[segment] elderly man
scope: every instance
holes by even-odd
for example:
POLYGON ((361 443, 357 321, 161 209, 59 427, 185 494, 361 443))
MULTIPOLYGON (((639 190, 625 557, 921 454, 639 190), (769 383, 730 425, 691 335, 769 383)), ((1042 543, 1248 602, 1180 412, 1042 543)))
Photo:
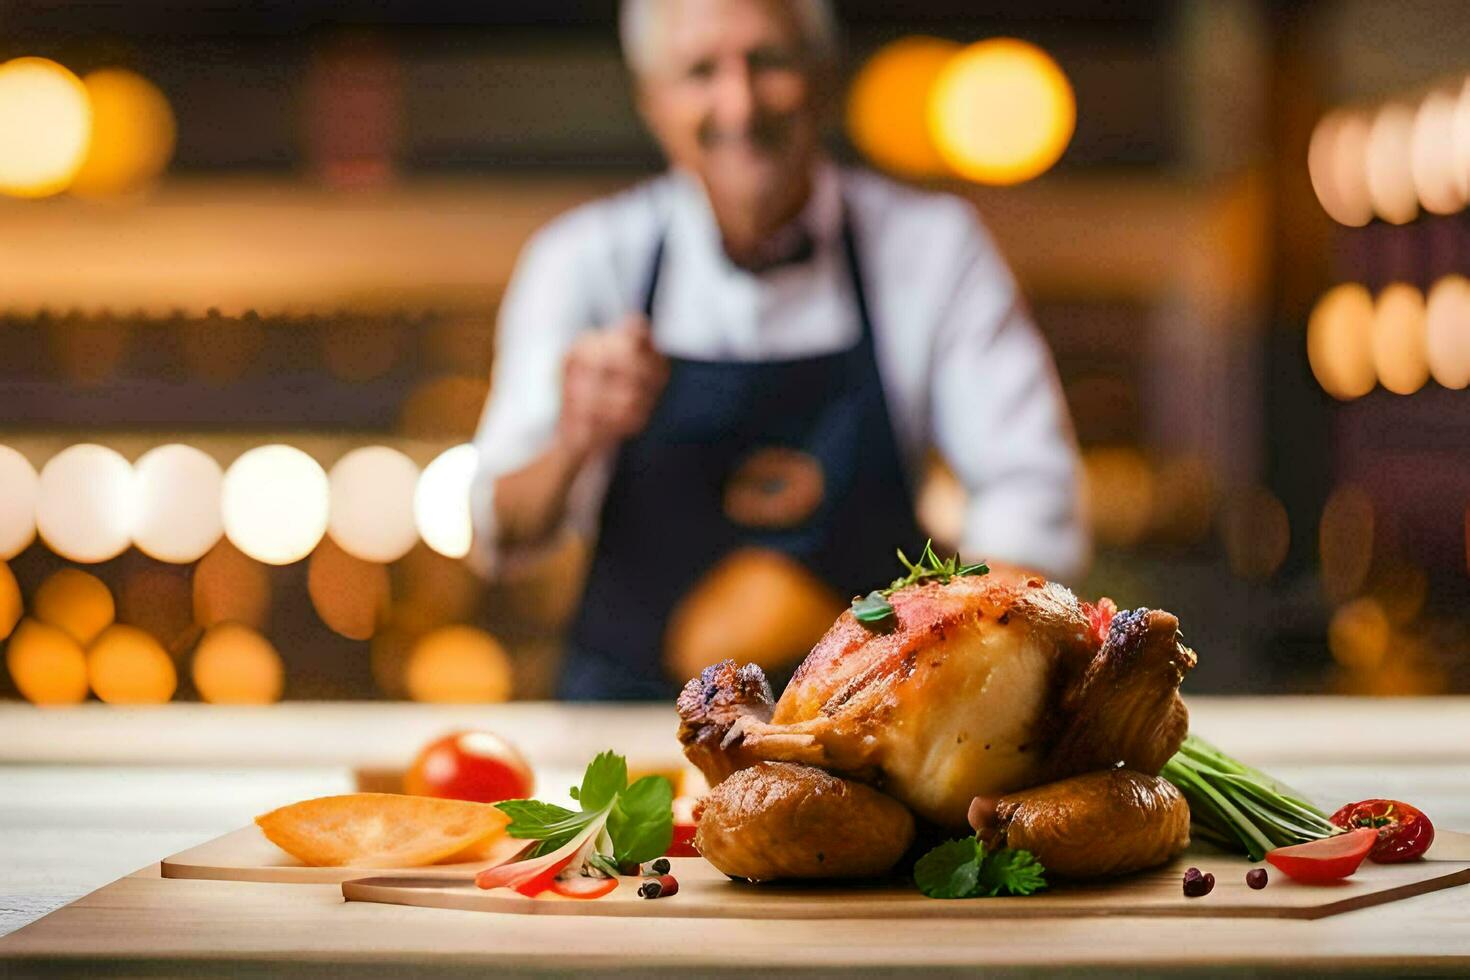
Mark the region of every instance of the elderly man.
POLYGON ((745 545, 782 552, 844 596, 875 587, 893 576, 893 547, 923 542, 914 517, 913 484, 928 451, 937 449, 969 491, 962 553, 1064 577, 1079 574, 1088 554, 1069 422, 1048 352, 1028 317, 1012 276, 969 206, 956 197, 915 191, 867 172, 838 169, 823 156, 819 136, 834 54, 832 11, 824 0, 625 0, 620 27, 641 113, 669 159, 671 171, 618 195, 577 208, 548 225, 526 246, 501 310, 493 391, 477 439, 482 461, 475 487, 475 559, 491 572, 573 527, 595 541, 586 592, 568 640, 561 695, 594 699, 665 697, 676 687, 661 665, 665 623, 681 596, 722 557, 745 545))

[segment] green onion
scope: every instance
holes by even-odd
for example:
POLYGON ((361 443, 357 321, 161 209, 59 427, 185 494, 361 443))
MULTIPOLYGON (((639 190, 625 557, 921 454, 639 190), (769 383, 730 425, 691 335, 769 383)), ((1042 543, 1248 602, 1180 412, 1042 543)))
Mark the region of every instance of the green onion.
POLYGON ((1322 812, 1301 793, 1262 772, 1229 757, 1204 740, 1191 734, 1159 774, 1181 790, 1191 809, 1191 831, 1195 837, 1230 851, 1244 852, 1253 860, 1260 860, 1273 848, 1323 839, 1341 832, 1322 812))

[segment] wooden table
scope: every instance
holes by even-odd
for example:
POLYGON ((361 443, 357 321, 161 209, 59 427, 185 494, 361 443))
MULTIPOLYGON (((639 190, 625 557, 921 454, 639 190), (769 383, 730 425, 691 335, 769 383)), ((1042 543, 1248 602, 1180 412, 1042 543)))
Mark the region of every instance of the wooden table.
MULTIPOLYGON (((1025 972, 1064 968, 1170 972, 1187 969, 1299 972, 1357 969, 1450 973, 1470 971, 1470 891, 1459 889, 1318 921, 1117 918, 1020 921, 738 921, 525 917, 342 903, 337 887, 163 880, 151 864, 0 938, 0 975, 79 972, 115 975, 350 975, 596 972, 710 974, 756 969, 826 974, 971 971, 978 966, 1025 972)), ((252 712, 181 704, 143 712, 96 707, 53 713, 0 704, 0 904, 10 928, 116 875, 118 860, 151 859, 244 823, 266 805, 350 786, 352 769, 401 766, 420 742, 454 726, 478 723, 515 737, 549 780, 562 777, 609 744, 648 764, 674 758, 672 712, 667 708, 595 708, 543 705, 448 709, 393 704, 328 705, 292 704, 252 712)), ((1328 802, 1375 795, 1404 797, 1420 804, 1444 826, 1470 830, 1470 699, 1381 700, 1325 699, 1194 699, 1194 730, 1328 802)))

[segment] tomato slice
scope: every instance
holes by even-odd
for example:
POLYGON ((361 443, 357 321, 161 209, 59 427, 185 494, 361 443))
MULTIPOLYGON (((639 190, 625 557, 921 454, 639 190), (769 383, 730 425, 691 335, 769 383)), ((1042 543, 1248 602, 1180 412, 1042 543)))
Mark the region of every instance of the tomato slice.
POLYGON ((1378 832, 1372 828, 1352 830, 1321 840, 1278 848, 1266 853, 1265 859, 1291 878, 1307 883, 1333 881, 1347 877, 1354 873, 1374 846, 1378 832))
POLYGON ((1378 863, 1394 863, 1412 860, 1421 857, 1433 842, 1435 833, 1432 823, 1420 810, 1399 800, 1370 799, 1342 807, 1331 818, 1332 824, 1346 829, 1369 828, 1377 830, 1377 840, 1369 854, 1369 859, 1378 863))
POLYGON ((597 899, 618 888, 619 882, 616 878, 604 878, 575 874, 555 879, 550 886, 550 891, 567 898, 582 899, 597 899))

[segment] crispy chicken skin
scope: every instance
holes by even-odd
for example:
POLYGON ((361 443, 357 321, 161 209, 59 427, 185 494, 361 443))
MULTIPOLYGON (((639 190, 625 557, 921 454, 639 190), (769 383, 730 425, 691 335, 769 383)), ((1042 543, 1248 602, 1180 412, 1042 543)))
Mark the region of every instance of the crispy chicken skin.
MULTIPOLYGON (((1171 787, 1133 796, 1147 806, 1137 812, 1097 794, 1102 786, 1121 794, 1128 787, 1106 771, 1124 764, 1137 779, 1151 779, 1181 744, 1189 721, 1177 688, 1197 658, 1181 641, 1175 616, 1146 608, 1117 614, 1102 640, 1072 592, 1043 580, 973 576, 901 589, 889 597, 895 613, 885 629, 874 630, 845 611, 804 661, 776 704, 758 667, 727 662, 708 668, 686 686, 678 702, 685 753, 719 789, 762 761, 797 763, 875 787, 933 826, 952 831, 964 829, 973 799, 999 800, 1029 789, 1047 795, 1052 816, 1033 829, 1024 818, 1016 827, 1021 836, 1057 825, 1058 841, 1068 838, 1067 822, 1076 822, 1075 846, 1093 847, 1092 815, 1108 811, 1138 824, 1139 840, 1123 840, 1116 855, 1104 848, 1091 864, 1050 842, 1063 865, 1081 874, 1103 874, 1166 858, 1187 834, 1188 811, 1171 787), (1160 816, 1183 812, 1184 830, 1160 816), (1068 778, 1092 773, 1099 780, 1076 782, 1068 778), (1061 804, 1082 791, 1072 809, 1061 804)), ((701 823, 701 832, 715 849, 751 849, 743 840, 719 843, 701 823)), ((766 848, 780 837, 779 823, 762 824, 766 848)), ((835 820, 831 834, 842 834, 860 821, 835 820)), ((755 826, 748 813, 739 827, 755 826)))
POLYGON ((1029 850, 1050 873, 1062 878, 1084 879, 1119 875, 1162 864, 1183 851, 1189 843, 1190 808, 1178 790, 1166 780, 1123 768, 1092 772, 1004 796, 991 807, 976 799, 976 831, 989 844, 1029 850))
POLYGON ((757 881, 800 878, 848 878, 881 876, 890 870, 912 842, 915 824, 909 811, 897 801, 867 786, 806 765, 763 761, 735 773, 712 790, 702 803, 695 842, 702 855, 721 871, 732 876, 757 881))

